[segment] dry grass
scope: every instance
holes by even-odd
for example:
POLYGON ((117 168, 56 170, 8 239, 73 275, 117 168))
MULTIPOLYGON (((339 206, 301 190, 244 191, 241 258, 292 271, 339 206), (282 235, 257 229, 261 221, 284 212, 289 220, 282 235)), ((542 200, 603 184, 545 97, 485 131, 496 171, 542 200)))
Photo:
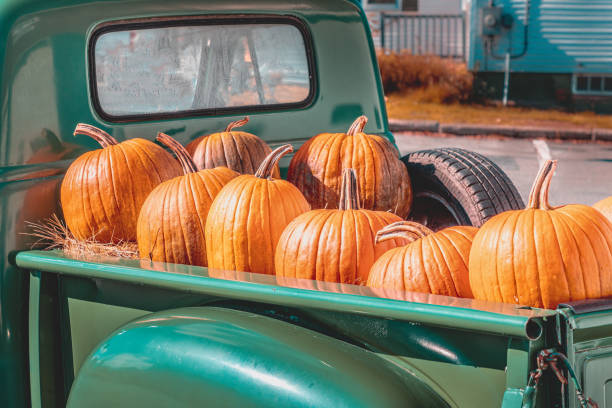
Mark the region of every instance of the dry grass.
POLYGON ((432 120, 443 123, 493 124, 515 126, 561 127, 580 128, 605 128, 612 129, 612 115, 605 115, 588 112, 570 113, 559 110, 547 110, 531 108, 491 106, 474 103, 473 75, 468 71, 464 63, 431 55, 389 54, 378 53, 378 58, 383 86, 388 97, 387 107, 390 118, 397 119, 432 120))
POLYGON ((39 223, 25 222, 32 231, 26 234, 39 239, 33 244, 32 248, 43 248, 48 250, 55 249, 61 249, 67 255, 78 258, 94 256, 101 256, 118 257, 132 259, 138 259, 138 253, 137 244, 133 242, 120 242, 115 244, 95 242, 94 237, 84 241, 76 239, 69 230, 65 223, 59 219, 55 214, 52 217, 39 223))
POLYGON ((386 93, 404 92, 415 89, 419 91, 419 99, 424 102, 443 103, 464 102, 472 98, 473 76, 467 69, 466 65, 450 59, 444 59, 434 55, 412 55, 405 53, 398 54, 394 53, 389 54, 379 53, 377 56, 383 84, 386 93))
POLYGON ((525 126, 586 128, 603 128, 612 129, 612 115, 603 115, 590 112, 569 113, 557 110, 545 110, 528 108, 512 107, 487 106, 475 104, 447 104, 424 102, 421 97, 421 89, 402 93, 390 94, 387 99, 388 117, 395 119, 431 120, 441 123, 459 123, 525 126))

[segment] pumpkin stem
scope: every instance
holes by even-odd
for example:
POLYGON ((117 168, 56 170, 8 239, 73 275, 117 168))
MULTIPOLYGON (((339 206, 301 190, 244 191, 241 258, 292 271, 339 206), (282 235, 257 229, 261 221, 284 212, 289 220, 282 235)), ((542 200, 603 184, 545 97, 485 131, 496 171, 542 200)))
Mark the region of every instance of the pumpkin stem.
POLYGON ((548 197, 551 180, 557 165, 557 160, 547 160, 540 168, 530 192, 527 206, 526 209, 543 209, 548 210, 552 208, 548 203, 548 197))
POLYGON ((262 162, 255 173, 256 177, 267 179, 272 177, 272 173, 280 158, 288 153, 293 152, 293 146, 289 144, 285 144, 277 148, 270 153, 262 162))
POLYGON ((249 122, 249 118, 247 115, 245 118, 229 123, 225 130, 225 132, 231 132, 234 128, 243 126, 249 122))
POLYGON ((366 116, 362 115, 363 116, 358 117, 352 124, 347 132, 347 135, 352 136, 356 135, 355 134, 363 132, 363 130, 368 120, 366 116))
POLYGON ((114 145, 118 145, 118 141, 109 134, 101 129, 84 123, 78 123, 73 133, 76 137, 77 134, 89 136, 95 140, 104 148, 114 145))
POLYGON ((178 142, 175 139, 168 135, 160 132, 157 137, 157 140, 166 146, 174 153, 181 165, 183 169, 184 175, 197 172, 197 167, 192 158, 185 148, 178 142))
POLYGON ((342 178, 340 195, 339 206, 339 210, 360 210, 359 197, 359 189, 356 176, 354 169, 350 168, 343 169, 342 178))
POLYGON ((377 232, 375 242, 376 244, 394 238, 404 238, 412 242, 424 237, 435 232, 430 229, 418 223, 411 221, 399 221, 388 225, 381 229, 377 232))
POLYGON ((557 165, 557 160, 551 160, 550 170, 547 174, 544 180, 542 188, 540 192, 539 208, 545 210, 551 210, 555 208, 549 205, 549 193, 551 182, 555 172, 557 165))

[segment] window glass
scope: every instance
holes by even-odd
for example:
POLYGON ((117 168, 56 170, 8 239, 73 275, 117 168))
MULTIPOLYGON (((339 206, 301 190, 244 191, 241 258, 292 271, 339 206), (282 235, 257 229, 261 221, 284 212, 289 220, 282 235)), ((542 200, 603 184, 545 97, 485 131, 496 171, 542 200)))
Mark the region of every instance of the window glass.
POLYGON ((590 88, 591 91, 600 91, 602 88, 602 77, 591 77, 591 81, 590 88))
POLYGON ((271 105, 297 103, 307 100, 310 90, 310 77, 304 39, 299 29, 290 24, 245 24, 241 25, 214 25, 150 28, 108 32, 100 35, 94 44, 95 70, 95 81, 99 105, 106 114, 114 116, 167 113, 258 105, 271 105))

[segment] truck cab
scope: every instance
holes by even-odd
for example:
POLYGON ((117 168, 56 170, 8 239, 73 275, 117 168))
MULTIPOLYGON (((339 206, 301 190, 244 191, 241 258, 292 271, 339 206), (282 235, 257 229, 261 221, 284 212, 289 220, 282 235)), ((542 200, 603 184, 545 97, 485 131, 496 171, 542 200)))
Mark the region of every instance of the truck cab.
MULTIPOLYGON (((368 116, 366 131, 394 140, 390 133, 375 52, 365 14, 356 0, 238 1, 186 0, 178 2, 129 0, 120 2, 15 0, 0 4, 0 153, 1 245, 0 287, 0 405, 4 407, 189 406, 446 407, 490 406, 515 407, 581 406, 575 390, 583 390, 603 407, 611 404, 612 303, 602 300, 568 304, 552 310, 416 293, 375 290, 365 287, 190 266, 85 254, 76 257, 57 250, 41 250, 30 226, 61 212, 57 193, 66 168, 83 152, 97 148, 93 140, 72 134, 77 123, 85 122, 105 130, 119 141, 138 137, 152 140, 161 131, 186 144, 203 134, 224 129, 227 123, 249 115, 248 129, 273 147, 288 143, 297 148, 319 132, 344 132, 358 115, 368 116), (541 351, 552 349, 566 355, 576 374, 576 383, 561 384, 550 370, 533 382, 541 351)), ((479 226, 497 212, 522 207, 521 197, 505 174, 485 157, 458 148, 412 153, 402 158, 414 183, 415 199, 412 217, 438 227, 460 224, 479 226)), ((281 174, 286 174, 288 157, 281 162, 281 174)))

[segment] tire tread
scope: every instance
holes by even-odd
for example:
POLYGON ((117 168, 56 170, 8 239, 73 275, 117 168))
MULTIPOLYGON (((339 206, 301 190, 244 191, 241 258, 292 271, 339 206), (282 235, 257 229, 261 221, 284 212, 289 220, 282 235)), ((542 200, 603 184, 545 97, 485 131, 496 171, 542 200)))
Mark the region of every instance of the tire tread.
POLYGON ((499 166, 481 154, 458 148, 440 148, 413 152, 401 158, 407 166, 413 180, 419 177, 433 178, 444 186, 452 196, 461 203, 472 225, 479 226, 493 216, 503 211, 524 208, 523 200, 512 182, 499 166))

